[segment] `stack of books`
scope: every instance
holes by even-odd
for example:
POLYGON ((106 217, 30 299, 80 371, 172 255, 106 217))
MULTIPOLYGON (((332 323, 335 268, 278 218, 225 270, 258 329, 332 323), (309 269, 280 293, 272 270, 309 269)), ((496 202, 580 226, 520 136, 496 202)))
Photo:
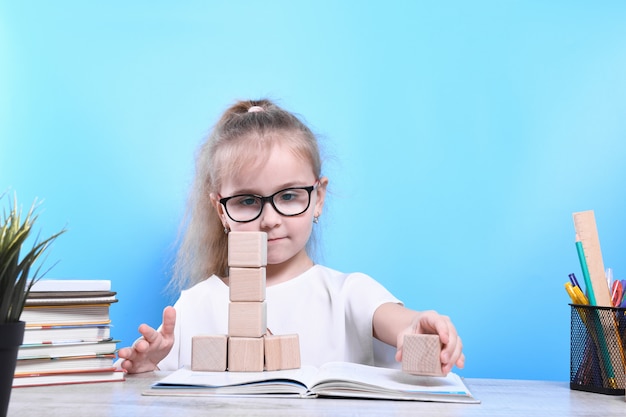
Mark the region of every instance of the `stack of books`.
POLYGON ((33 286, 20 319, 26 323, 24 340, 18 351, 17 363, 13 383, 14 387, 117 381, 124 380, 124 373, 115 369, 114 364, 116 350, 118 341, 112 338, 111 333, 110 306, 117 301, 115 292, 111 291, 111 282, 107 280, 40 280, 33 286))

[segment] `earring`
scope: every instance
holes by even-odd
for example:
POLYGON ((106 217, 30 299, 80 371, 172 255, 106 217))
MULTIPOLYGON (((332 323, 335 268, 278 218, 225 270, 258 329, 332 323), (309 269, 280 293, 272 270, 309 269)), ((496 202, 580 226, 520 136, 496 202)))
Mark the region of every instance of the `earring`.
POLYGON ((313 221, 314 224, 318 224, 319 222, 319 216, 314 216, 313 221))
POLYGON ((227 226, 228 225, 224 225, 224 229, 223 229, 225 234, 227 234, 231 231, 230 230, 227 226))

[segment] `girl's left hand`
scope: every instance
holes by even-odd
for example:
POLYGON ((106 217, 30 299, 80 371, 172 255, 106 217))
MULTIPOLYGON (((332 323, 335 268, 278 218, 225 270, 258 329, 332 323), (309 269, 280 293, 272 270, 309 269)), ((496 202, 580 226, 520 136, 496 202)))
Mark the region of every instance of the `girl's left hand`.
POLYGON ((456 329, 448 316, 441 315, 434 311, 425 311, 419 313, 414 319, 408 328, 398 334, 396 360, 401 362, 404 334, 438 334, 442 344, 441 357, 442 371, 445 376, 455 365, 459 368, 464 368, 465 356, 462 351, 463 347, 461 339, 458 335, 456 329))

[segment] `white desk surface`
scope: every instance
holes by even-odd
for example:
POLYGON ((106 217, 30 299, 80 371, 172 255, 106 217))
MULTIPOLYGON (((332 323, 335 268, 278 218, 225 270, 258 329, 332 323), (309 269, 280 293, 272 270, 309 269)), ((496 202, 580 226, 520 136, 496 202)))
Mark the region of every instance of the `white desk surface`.
POLYGON ((626 402, 624 396, 612 396, 570 390, 567 382, 482 379, 466 379, 466 383, 475 397, 481 400, 482 404, 462 404, 342 399, 277 399, 142 396, 141 392, 168 373, 155 372, 128 376, 125 382, 121 382, 18 388, 13 388, 8 413, 9 417, 45 416, 49 417, 64 416, 76 417, 91 416, 183 416, 187 417, 200 416, 243 416, 247 417, 260 416, 416 416, 547 416, 551 417, 568 416, 626 416, 626 402))

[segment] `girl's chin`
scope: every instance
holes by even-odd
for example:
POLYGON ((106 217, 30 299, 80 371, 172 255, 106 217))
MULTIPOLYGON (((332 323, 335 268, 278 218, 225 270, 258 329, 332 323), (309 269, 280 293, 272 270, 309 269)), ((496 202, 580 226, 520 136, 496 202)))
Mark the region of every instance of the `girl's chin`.
MULTIPOLYGON (((296 265, 299 261, 300 263, 299 256, 291 256, 284 254, 274 254, 268 253, 267 260, 267 265, 276 267, 281 266, 289 266, 296 265)), ((301 261, 304 262, 304 260, 301 261)))
POLYGON ((284 257, 270 257, 268 256, 267 262, 267 266, 279 266, 285 264, 289 262, 289 259, 285 259, 284 257))

